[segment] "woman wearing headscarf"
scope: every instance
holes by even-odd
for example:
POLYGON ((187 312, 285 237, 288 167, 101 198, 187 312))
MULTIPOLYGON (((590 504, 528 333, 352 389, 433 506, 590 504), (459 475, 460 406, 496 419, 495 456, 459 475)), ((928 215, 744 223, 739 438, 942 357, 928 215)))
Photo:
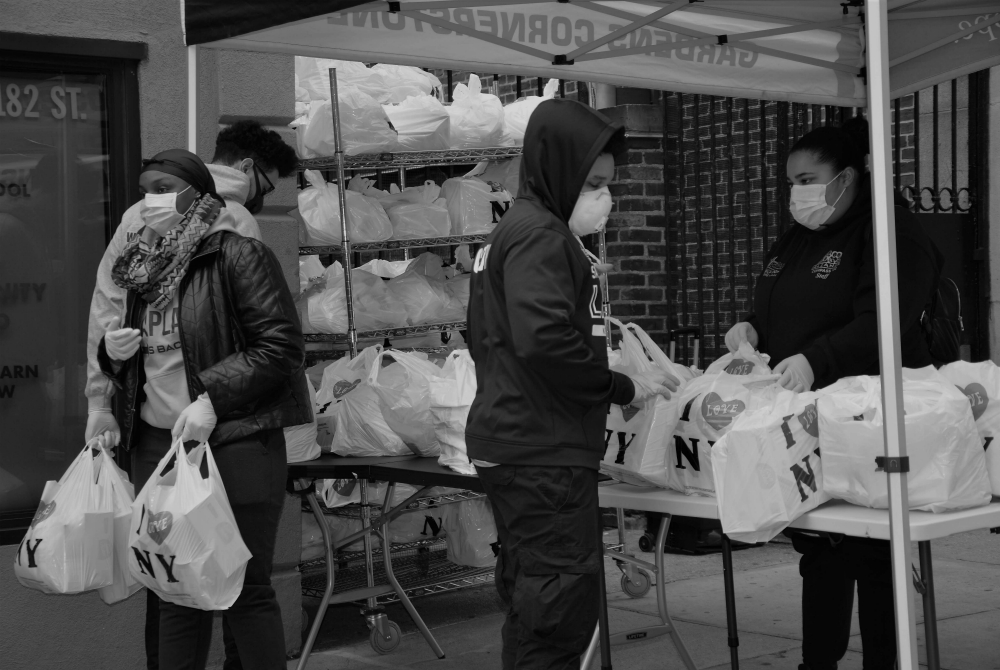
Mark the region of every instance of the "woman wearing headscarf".
MULTIPOLYGON (((284 499, 286 460, 283 428, 312 420, 304 372, 303 339, 293 300, 275 256, 262 242, 237 235, 207 167, 195 154, 182 150, 168 150, 145 162, 139 181, 144 198, 141 215, 146 226, 125 247, 111 269, 114 283, 128 291, 123 324, 116 317, 99 344, 97 356, 102 371, 115 383, 121 446, 131 452, 133 479, 137 489, 143 486, 176 439, 188 445, 210 442, 240 533, 252 556, 247 565, 242 593, 223 618, 228 658, 239 658, 246 669, 273 670, 285 667, 284 635, 279 607, 270 580, 277 526, 284 499)), ((213 613, 161 601, 150 592, 147 601, 146 642, 148 667, 169 670, 206 667, 213 613)), ((112 447, 118 436, 109 431, 100 435, 104 447, 112 447)))

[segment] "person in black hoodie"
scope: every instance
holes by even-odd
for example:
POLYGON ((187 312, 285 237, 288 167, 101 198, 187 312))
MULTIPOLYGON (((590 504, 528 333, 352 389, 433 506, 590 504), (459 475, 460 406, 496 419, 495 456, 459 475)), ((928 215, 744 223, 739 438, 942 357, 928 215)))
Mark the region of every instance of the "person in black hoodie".
POLYGON ((526 130, 518 197, 474 260, 468 318, 469 349, 476 365, 478 388, 467 422, 466 444, 493 508, 500 544, 495 583, 509 610, 503 629, 503 670, 576 668, 597 623, 599 571, 603 568, 597 485, 598 467, 605 449, 605 429, 609 403, 624 405, 676 391, 678 381, 664 373, 646 373, 631 377, 609 370, 599 275, 605 268, 593 262, 579 237, 601 230, 612 207, 608 185, 614 174, 614 156, 624 148, 624 127, 581 103, 567 100, 544 101, 533 113, 526 130))
MULTIPOLYGON (((790 209, 798 224, 782 235, 768 253, 754 291, 754 313, 728 331, 726 343, 734 352, 744 340, 771 356, 783 387, 800 392, 823 388, 843 377, 880 374, 879 360, 871 180, 866 168, 868 123, 858 116, 840 128, 824 127, 809 132, 792 147, 787 163, 787 178, 792 185, 790 209)), ((801 553, 800 572, 803 578, 803 670, 835 670, 849 643, 855 583, 858 591, 864 670, 893 670, 896 659, 893 592, 889 542, 869 539, 789 531, 794 547, 801 553)), ((933 364, 919 319, 931 301, 943 263, 942 257, 897 193, 895 213, 902 365, 913 369, 933 364)))

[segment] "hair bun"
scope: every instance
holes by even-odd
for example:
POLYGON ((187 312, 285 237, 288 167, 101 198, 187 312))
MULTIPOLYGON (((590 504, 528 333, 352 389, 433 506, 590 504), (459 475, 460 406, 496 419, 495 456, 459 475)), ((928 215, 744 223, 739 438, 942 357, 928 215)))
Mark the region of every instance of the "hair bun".
POLYGON ((850 140, 861 153, 863 157, 870 153, 870 146, 869 125, 866 118, 860 115, 847 120, 839 128, 850 140))

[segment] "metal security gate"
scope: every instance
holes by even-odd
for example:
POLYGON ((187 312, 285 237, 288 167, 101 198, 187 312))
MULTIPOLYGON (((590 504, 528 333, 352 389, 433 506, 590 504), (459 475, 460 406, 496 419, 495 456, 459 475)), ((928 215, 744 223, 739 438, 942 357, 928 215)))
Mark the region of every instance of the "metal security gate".
MULTIPOLYGON (((767 250, 793 222, 788 211, 789 189, 784 171, 789 148, 808 131, 824 125, 839 125, 861 110, 804 104, 727 98, 693 94, 669 93, 663 95, 665 208, 669 217, 666 257, 670 332, 690 330, 701 335, 701 365, 726 353, 724 337, 730 327, 753 309, 752 289, 767 250)), ((979 287, 985 235, 984 184, 980 178, 986 127, 987 71, 895 101, 894 148, 896 187, 911 199, 911 209, 936 216, 920 219, 950 261, 945 271, 956 279, 966 300, 966 329, 970 355, 977 360, 987 355, 984 331, 979 287), (941 99, 947 97, 947 114, 941 99)), ((680 361, 693 363, 693 333, 677 338, 677 354, 680 361)))

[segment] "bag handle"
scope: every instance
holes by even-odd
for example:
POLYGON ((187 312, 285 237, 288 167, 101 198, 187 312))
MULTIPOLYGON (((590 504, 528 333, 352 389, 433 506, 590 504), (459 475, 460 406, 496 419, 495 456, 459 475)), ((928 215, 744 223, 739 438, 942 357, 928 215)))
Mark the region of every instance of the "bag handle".
POLYGON ((677 377, 679 381, 683 381, 685 377, 678 364, 673 362, 641 327, 633 323, 629 323, 624 327, 632 332, 644 348, 646 353, 652 360, 655 366, 677 377))

